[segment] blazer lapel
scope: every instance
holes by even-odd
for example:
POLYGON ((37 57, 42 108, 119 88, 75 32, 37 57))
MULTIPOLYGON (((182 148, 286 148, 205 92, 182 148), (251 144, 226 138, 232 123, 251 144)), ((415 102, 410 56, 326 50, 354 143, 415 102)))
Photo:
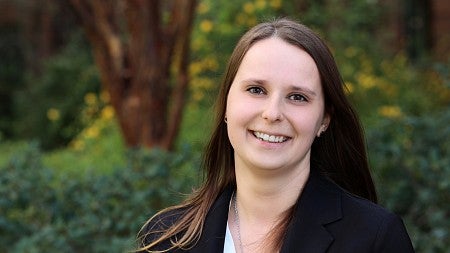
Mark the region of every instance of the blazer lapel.
POLYGON ((341 201, 340 193, 336 190, 336 186, 312 170, 310 176, 297 204, 293 219, 288 228, 281 251, 282 253, 295 252, 302 252, 315 253, 326 252, 330 245, 334 240, 333 236, 326 230, 325 225, 342 218, 341 201))
POLYGON ((189 252, 195 253, 216 252, 223 252, 226 228, 228 217, 229 204, 234 187, 228 187, 218 198, 213 205, 206 218, 202 235, 199 241, 194 248, 192 248, 189 252))
MULTIPOLYGON (((329 224, 342 218, 341 201, 341 197, 340 192, 336 190, 336 186, 313 170, 297 203, 293 219, 286 233, 281 251, 281 253, 306 252, 311 253, 321 253, 326 252, 330 245, 334 240, 333 236, 326 230, 325 225, 329 224)), ((194 253, 215 252, 223 252, 226 226, 228 215, 229 204, 234 187, 228 187, 219 197, 213 205, 206 218, 203 232, 198 244, 188 252, 194 253)))

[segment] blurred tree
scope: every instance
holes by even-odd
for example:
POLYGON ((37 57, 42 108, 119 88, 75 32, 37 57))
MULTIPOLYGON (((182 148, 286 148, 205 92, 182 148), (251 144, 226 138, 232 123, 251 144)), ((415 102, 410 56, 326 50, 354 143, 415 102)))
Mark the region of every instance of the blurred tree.
POLYGON ((11 94, 15 92, 23 86, 23 78, 21 70, 25 66, 24 62, 23 55, 17 42, 19 35, 17 26, 0 24, 0 53, 1 57, 0 62, 0 140, 5 137, 7 138, 11 136, 13 131, 12 132, 13 109, 11 105, 13 101, 11 94))
POLYGON ((124 137, 125 144, 130 147, 144 146, 171 149, 178 133, 188 85, 188 68, 190 45, 190 37, 196 4, 196 0, 150 1, 132 0, 128 1, 120 0, 105 1, 71 0, 72 5, 81 22, 91 44, 95 60, 99 70, 103 86, 110 94, 112 104, 117 114, 118 121, 124 137))
POLYGON ((67 40, 68 31, 72 31, 70 23, 70 19, 64 19, 65 22, 61 22, 60 16, 68 17, 68 13, 67 4, 61 1, 47 0, 44 5, 41 1, 0 1, 0 116, 0 129, 1 135, 6 138, 11 138, 15 137, 14 124, 15 119, 21 115, 15 115, 14 100, 15 94, 27 89, 35 84, 27 84, 25 75, 30 75, 39 76, 43 70, 43 60, 47 60, 63 47, 67 40))
MULTIPOLYGON (((26 67, 32 74, 37 75, 42 74, 43 66, 42 62, 57 54, 68 42, 73 31, 77 28, 69 4, 64 1, 46 0, 44 1, 41 0, 37 1, 12 1, 9 3, 11 15, 10 21, 19 26, 23 53, 26 61, 26 67)), ((2 3, 1 7, 6 4, 2 3)))

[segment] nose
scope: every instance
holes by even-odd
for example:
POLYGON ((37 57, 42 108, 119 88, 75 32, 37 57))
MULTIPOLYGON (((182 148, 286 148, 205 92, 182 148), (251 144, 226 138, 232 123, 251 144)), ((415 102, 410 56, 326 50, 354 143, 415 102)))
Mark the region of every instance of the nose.
POLYGON ((281 100, 276 97, 272 97, 267 99, 262 113, 262 118, 270 122, 282 121, 283 119, 283 106, 281 100))

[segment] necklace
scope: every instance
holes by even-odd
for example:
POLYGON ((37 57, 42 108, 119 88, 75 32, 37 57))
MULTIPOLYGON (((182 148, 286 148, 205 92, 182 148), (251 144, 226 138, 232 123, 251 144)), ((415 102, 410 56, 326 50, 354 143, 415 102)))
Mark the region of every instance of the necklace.
POLYGON ((233 202, 234 214, 235 214, 234 221, 237 228, 237 232, 239 244, 239 249, 241 253, 244 253, 243 248, 243 247, 240 230, 240 224, 239 215, 238 211, 237 206, 236 192, 233 192, 232 201, 233 202))

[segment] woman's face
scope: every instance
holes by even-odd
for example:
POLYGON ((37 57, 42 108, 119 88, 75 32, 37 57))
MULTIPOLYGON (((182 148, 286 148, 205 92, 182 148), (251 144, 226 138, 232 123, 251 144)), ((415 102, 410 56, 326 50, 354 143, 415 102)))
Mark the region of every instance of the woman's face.
POLYGON ((319 132, 325 129, 329 122, 329 118, 324 112, 324 100, 319 73, 314 60, 303 50, 285 42, 278 38, 269 38, 255 43, 249 50, 244 57, 229 91, 226 110, 228 136, 234 149, 236 168, 243 166, 248 168, 269 170, 286 169, 309 169, 311 145, 319 132))

